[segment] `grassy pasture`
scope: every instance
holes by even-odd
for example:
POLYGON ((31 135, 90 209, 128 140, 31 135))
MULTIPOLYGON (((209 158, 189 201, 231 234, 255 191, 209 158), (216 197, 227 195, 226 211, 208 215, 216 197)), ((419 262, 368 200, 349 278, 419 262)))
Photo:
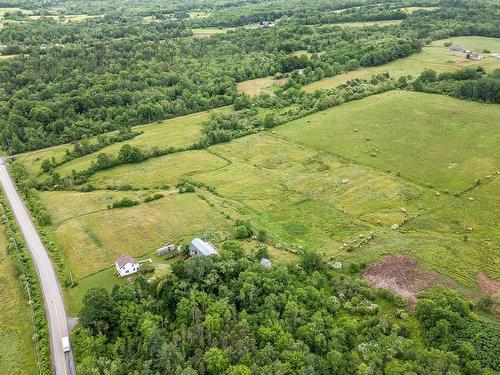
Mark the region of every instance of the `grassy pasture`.
POLYGON ((27 297, 25 296, 20 283, 18 279, 18 275, 12 260, 8 257, 7 250, 8 243, 4 231, 3 224, 0 228, 0 336, 0 374, 37 374, 37 370, 34 347, 31 338, 33 334, 32 329, 30 313, 27 303, 27 297))
POLYGON ((361 27, 378 25, 379 26, 383 26, 398 25, 403 21, 401 20, 383 20, 379 21, 375 21, 357 22, 353 22, 337 23, 333 25, 352 27, 361 27))
POLYGON ((230 30, 234 30, 236 28, 222 28, 212 27, 209 27, 205 28, 195 28, 191 29, 192 32, 194 37, 204 38, 206 37, 210 37, 215 34, 221 33, 225 33, 230 30))
POLYGON ((446 41, 452 41, 452 42, 481 53, 483 49, 488 49, 493 52, 500 51, 500 39, 496 38, 480 37, 459 37, 448 40, 441 40, 432 42, 429 46, 423 47, 422 51, 405 58, 399 59, 380 66, 362 68, 318 81, 309 84, 304 87, 305 91, 311 92, 335 87, 349 80, 357 78, 367 78, 373 75, 388 72, 393 76, 411 75, 416 78, 424 69, 432 69, 440 73, 454 71, 463 67, 481 65, 489 72, 500 67, 500 60, 483 53, 481 54, 486 57, 479 61, 470 61, 443 46, 446 41))
POLYGON ((413 7, 409 7, 401 8, 401 10, 409 14, 411 14, 417 11, 423 10, 426 11, 431 11, 439 9, 439 7, 421 7, 415 6, 413 7))
POLYGON ((228 164, 225 160, 204 150, 196 150, 196 151, 177 153, 147 160, 141 163, 121 165, 114 168, 96 173, 89 181, 94 185, 100 187, 105 187, 109 185, 131 184, 135 187, 153 187, 165 184, 176 184, 181 177, 189 177, 204 172, 221 168, 228 164))
MULTIPOLYGON (((237 218, 246 218, 258 229, 265 229, 273 243, 316 249, 343 262, 374 261, 385 255, 401 252, 419 259, 424 267, 432 268, 464 288, 477 291, 476 273, 482 270, 498 280, 498 221, 495 210, 498 206, 499 186, 495 175, 461 197, 437 194, 437 190, 454 192, 463 190, 477 180, 498 170, 499 159, 498 120, 500 107, 459 100, 444 96, 402 91, 393 91, 346 104, 285 124, 270 131, 248 136, 202 150, 178 153, 104 171, 93 176, 92 183, 99 187, 128 183, 136 187, 153 188, 163 184, 175 184, 182 175, 214 187, 216 194, 200 190, 203 200, 196 194, 180 194, 170 191, 160 200, 130 208, 107 210, 105 206, 125 195, 140 200, 152 191, 51 192, 40 193, 52 216, 54 236, 65 253, 71 270, 82 285, 68 292, 71 309, 77 312, 83 292, 92 285, 107 285, 115 280, 107 267, 112 266, 115 258, 122 253, 150 257, 154 249, 163 244, 207 233, 218 233, 218 238, 225 238, 230 231, 231 221, 237 218), (376 237, 362 248, 348 253, 341 245, 373 232, 376 237), (398 232, 388 229, 394 222, 402 226, 398 232), (463 229, 469 227, 473 228, 465 240, 463 229)), ((289 262, 294 257, 277 246, 271 249, 272 259, 289 262)))
POLYGON ((394 223, 400 223, 410 214, 420 213, 425 206, 439 203, 442 197, 436 197, 434 193, 415 185, 401 181, 396 178, 309 148, 279 139, 269 134, 262 133, 238 139, 229 143, 212 147, 212 152, 219 154, 230 160, 232 164, 222 169, 197 175, 193 178, 215 187, 221 196, 244 207, 240 212, 271 233, 280 241, 319 249, 331 255, 337 252, 340 244, 352 236, 372 230, 379 226, 388 227, 394 223), (401 211, 403 206, 407 213, 401 211))
MULTIPOLYGON (((498 213, 500 206, 500 179, 497 174, 490 179, 485 180, 476 188, 460 197, 452 200, 421 217, 415 218, 408 223, 408 227, 413 229, 426 231, 431 230, 447 235, 455 235, 462 238, 466 235, 469 240, 483 241, 483 243, 492 245, 500 243, 500 219, 498 213)), ((500 266, 500 256, 497 260, 497 267, 500 266)))
MULTIPOLYGON (((91 162, 96 159, 98 153, 104 153, 116 155, 121 147, 125 144, 127 144, 147 150, 153 147, 182 147, 191 145, 199 139, 203 122, 209 118, 211 112, 202 112, 134 127, 134 131, 141 131, 144 133, 130 140, 111 145, 95 153, 73 160, 58 167, 56 171, 62 175, 65 175, 73 170, 79 171, 88 168, 91 162)), ((72 149, 71 145, 66 144, 45 149, 26 153, 16 156, 25 166, 32 176, 37 176, 41 172, 40 167, 43 160, 47 158, 55 157, 56 160, 60 160, 64 155, 66 149, 72 149)), ((91 138, 91 142, 95 142, 95 138, 91 138)))
POLYGON ((251 80, 244 81, 237 84, 237 91, 241 93, 245 93, 249 95, 254 96, 264 92, 270 92, 267 89, 276 81, 271 77, 265 77, 263 78, 259 78, 251 80))
POLYGON ((500 140, 495 136, 500 130, 498 119, 500 115, 500 106, 464 101, 445 96, 404 91, 394 91, 352 102, 285 124, 276 130, 277 134, 287 139, 307 145, 316 149, 336 154, 380 170, 397 172, 407 179, 445 191, 456 192, 467 188, 477 180, 496 171, 500 161, 500 140))
MULTIPOLYGON (((190 236, 199 235, 207 231, 217 232, 225 230, 226 221, 223 216, 195 194, 178 194, 168 195, 161 199, 133 207, 98 211, 84 215, 80 214, 86 210, 89 200, 94 205, 106 199, 100 195, 115 197, 111 191, 88 193, 60 192, 50 192, 40 193, 44 202, 48 207, 74 206, 74 216, 70 219, 66 215, 69 210, 57 213, 54 218, 65 218, 65 220, 54 224, 51 230, 57 242, 64 251, 70 268, 75 278, 79 279, 111 266, 118 255, 127 254, 137 257, 150 253, 160 246, 190 236)), ((118 194, 115 199, 124 194, 118 194)))
POLYGON ((17 7, 13 7, 11 8, 0 8, 0 18, 4 18, 2 17, 6 14, 4 13, 12 13, 20 11, 21 12, 24 14, 28 15, 32 14, 32 11, 30 10, 22 9, 17 7))

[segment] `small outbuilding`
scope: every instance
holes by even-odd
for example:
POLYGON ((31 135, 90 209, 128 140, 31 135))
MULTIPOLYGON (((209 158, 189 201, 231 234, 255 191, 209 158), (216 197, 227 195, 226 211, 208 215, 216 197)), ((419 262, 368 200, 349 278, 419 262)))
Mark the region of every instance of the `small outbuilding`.
POLYGON ((160 256, 174 251, 175 249, 175 245, 173 244, 172 244, 156 249, 156 255, 160 256))
POLYGON ((447 48, 452 51, 457 51, 464 52, 466 51, 465 47, 464 47, 460 45, 452 45, 447 48))
POLYGON ((128 255, 123 255, 116 259, 115 264, 116 269, 120 277, 128 276, 135 273, 139 270, 139 263, 137 260, 132 257, 128 255))
POLYGON ((260 262, 259 262, 262 267, 266 268, 270 268, 272 265, 272 264, 271 260, 268 259, 264 257, 260 259, 260 262))
POLYGON ((478 61, 482 59, 483 57, 481 55, 473 53, 468 53, 466 56, 467 59, 474 61, 478 61))
POLYGON ((198 238, 194 238, 189 245, 189 254, 192 256, 205 256, 216 255, 219 253, 218 252, 214 246, 209 243, 202 240, 198 238))

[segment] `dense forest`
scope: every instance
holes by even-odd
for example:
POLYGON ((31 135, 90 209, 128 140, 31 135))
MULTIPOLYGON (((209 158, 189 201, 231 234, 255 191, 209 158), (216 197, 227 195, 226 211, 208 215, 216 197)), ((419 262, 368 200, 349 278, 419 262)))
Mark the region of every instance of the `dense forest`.
MULTIPOLYGON (((293 2, 285 7, 272 1, 255 4, 251 2, 192 2, 189 10, 184 2, 174 2, 166 7, 160 7, 155 21, 144 21, 149 6, 157 6, 157 2, 148 2, 140 11, 118 14, 112 11, 78 22, 62 23, 56 19, 45 17, 39 19, 7 23, 0 31, 0 41, 5 47, 4 53, 19 54, 16 58, 0 60, 0 145, 11 154, 77 140, 109 131, 231 104, 238 98, 236 83, 250 79, 272 75, 280 76, 304 68, 308 78, 297 81, 303 84, 364 66, 380 65, 416 52, 431 40, 457 35, 499 36, 498 15, 483 3, 456 1, 449 6, 434 10, 400 14, 400 6, 419 3, 390 3, 359 8, 359 2, 332 2, 317 0, 305 12, 302 2, 293 2), (234 26, 281 17, 277 28, 241 28, 209 38, 192 38, 191 27, 206 25, 234 26), (347 28, 336 26, 336 22, 395 19, 403 19, 401 26, 347 28), (175 12, 186 12, 190 10, 217 9, 221 10, 206 17, 185 19, 173 16, 175 12), (301 50, 316 53, 311 58, 294 56, 292 52, 301 50), (273 14, 268 12, 286 7, 288 14, 273 14), (234 20, 233 12, 245 18, 234 20), (338 14, 332 10, 350 8, 338 14)), ((424 5, 436 5, 435 1, 424 5)))
POLYGON ((151 284, 139 277, 130 285, 114 288, 111 294, 101 289, 92 289, 86 294, 80 320, 85 329, 79 330, 76 336, 76 357, 80 374, 118 374, 138 372, 144 374, 168 373, 185 374, 391 374, 493 374, 500 369, 497 343, 500 339, 500 330, 496 324, 475 317, 471 306, 454 292, 438 287, 421 294, 416 306, 415 316, 411 316, 401 309, 405 302, 387 290, 375 291, 348 275, 340 275, 326 269, 316 252, 305 252, 297 266, 274 265, 265 269, 257 262, 267 251, 261 247, 253 255, 245 256, 239 243, 226 242, 219 257, 197 257, 176 263, 172 268, 173 275, 156 278, 151 284))

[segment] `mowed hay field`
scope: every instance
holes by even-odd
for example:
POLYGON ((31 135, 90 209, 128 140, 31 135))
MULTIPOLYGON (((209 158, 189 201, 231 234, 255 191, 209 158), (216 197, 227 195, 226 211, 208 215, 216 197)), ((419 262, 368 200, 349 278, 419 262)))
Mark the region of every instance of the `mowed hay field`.
MULTIPOLYGON (((78 279, 114 265, 115 259, 124 253, 137 257, 150 253, 160 246, 209 231, 216 232, 222 231, 226 226, 226 219, 206 202, 193 193, 179 194, 167 194, 164 198, 132 207, 106 210, 106 202, 119 200, 124 194, 107 191, 99 191, 88 193, 62 192, 41 192, 42 201, 48 208, 57 207, 58 211, 50 210, 54 224, 51 231, 57 242, 65 252, 65 256, 74 277, 78 279), (88 210, 89 200, 94 206, 88 210), (99 209, 99 202, 103 203, 99 209)), ((133 191, 126 195, 133 198, 133 191)))
POLYGON ((35 353, 32 338, 33 334, 30 314, 27 298, 24 294, 20 281, 12 259, 8 256, 7 251, 8 243, 5 234, 3 225, 0 225, 0 335, 0 373, 12 375, 23 374, 37 374, 37 368, 35 358, 35 353))
MULTIPOLYGON (((89 167, 92 161, 96 159, 98 153, 104 153, 117 155, 120 149, 125 143, 146 150, 156 147, 166 148, 167 147, 182 147, 189 146, 199 140, 203 122, 209 119, 210 112, 206 111, 144 125, 134 127, 133 130, 139 132, 143 132, 143 134, 137 136, 132 139, 113 144, 97 152, 75 159, 56 168, 57 172, 64 176, 73 170, 80 171, 89 167)), ((40 166, 43 160, 49 158, 54 157, 57 161, 63 158, 66 149, 72 149, 72 145, 62 145, 41 150, 33 151, 16 156, 25 166, 28 171, 32 176, 38 176, 41 172, 40 166)), ((89 141, 95 142, 95 138, 89 141)))
POLYGON ((199 173, 223 168, 227 163, 223 158, 212 154, 204 150, 191 151, 176 153, 156 158, 153 158, 138 164, 129 164, 121 165, 115 168, 98 172, 90 179, 90 183, 97 187, 104 188, 108 186, 118 186, 124 184, 129 184, 135 187, 157 187, 166 184, 175 184, 182 178, 189 178, 199 173))
POLYGON ((373 75, 379 74, 387 72, 396 77, 404 75, 418 76, 424 69, 433 69, 439 73, 454 71, 464 67, 483 66, 488 73, 500 67, 500 60, 482 52, 485 48, 492 52, 500 52, 500 38, 495 38, 468 36, 434 41, 430 45, 423 47, 421 52, 391 62, 380 66, 362 68, 329 78, 314 82, 304 86, 305 91, 310 92, 317 90, 332 88, 344 83, 351 79, 362 78, 367 78, 373 75), (460 45, 477 52, 485 57, 479 61, 471 61, 456 52, 448 50, 444 45, 445 41, 460 45))
POLYGON ((391 171, 417 183, 434 187, 439 190, 454 193, 459 192, 469 187, 478 180, 498 170, 500 162, 500 140, 498 136, 500 129, 500 106, 464 101, 445 96, 405 91, 393 91, 352 102, 285 124, 275 131, 278 135, 290 140, 321 150, 336 154, 383 171, 391 171))

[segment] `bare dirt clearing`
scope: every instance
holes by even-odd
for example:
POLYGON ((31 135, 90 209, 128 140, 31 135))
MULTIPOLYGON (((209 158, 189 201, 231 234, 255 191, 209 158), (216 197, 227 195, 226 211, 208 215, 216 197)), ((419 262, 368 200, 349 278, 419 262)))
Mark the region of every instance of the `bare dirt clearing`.
POLYGON ((421 267, 418 261, 402 254, 397 254, 385 258, 378 262, 369 265, 362 274, 362 278, 366 280, 373 287, 389 289, 401 295, 407 301, 410 308, 413 308, 416 302, 417 296, 420 291, 438 284, 448 284, 450 287, 450 282, 446 281, 435 271, 425 269, 421 267))

